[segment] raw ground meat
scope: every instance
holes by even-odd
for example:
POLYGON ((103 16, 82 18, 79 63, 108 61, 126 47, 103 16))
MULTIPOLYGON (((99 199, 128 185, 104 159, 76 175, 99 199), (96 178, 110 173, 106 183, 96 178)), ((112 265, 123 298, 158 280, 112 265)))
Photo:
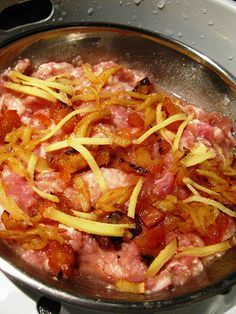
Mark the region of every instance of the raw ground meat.
POLYGON ((25 179, 17 175, 13 172, 6 166, 3 169, 1 174, 2 180, 6 187, 7 194, 14 199, 18 206, 22 208, 28 215, 33 216, 36 212, 35 205, 36 207, 37 201, 37 196, 25 179))
MULTIPOLYGON (((101 171, 109 188, 109 189, 113 189, 121 187, 129 186, 131 184, 135 183, 135 178, 137 178, 133 175, 127 174, 118 169, 106 168, 101 168, 101 171)), ((91 202, 93 202, 97 199, 98 199, 101 194, 101 192, 95 178, 94 174, 90 171, 81 175, 82 179, 86 182, 90 195, 91 202)))
POLYGON ((141 261, 139 252, 136 247, 133 243, 124 243, 120 251, 114 251, 104 250, 100 248, 95 240, 91 236, 87 235, 83 237, 83 244, 79 258, 79 262, 81 271, 91 273, 91 272, 103 279, 109 278, 110 283, 114 283, 118 279, 122 279, 124 278, 135 282, 139 282, 143 280, 145 275, 145 272, 147 268, 145 264, 141 261))
MULTIPOLYGON (((179 227, 184 220, 191 217, 184 212, 180 215, 167 206, 158 207, 155 202, 165 201, 168 196, 175 197, 177 201, 183 201, 193 194, 182 182, 187 173, 196 177, 196 171, 185 168, 175 168, 175 158, 169 142, 157 131, 141 144, 150 158, 150 162, 161 161, 144 167, 136 164, 137 152, 134 140, 147 130, 156 124, 155 116, 146 127, 144 122, 147 116, 153 115, 153 112, 139 111, 134 108, 113 104, 109 109, 109 116, 93 122, 98 128, 107 130, 111 134, 129 134, 130 145, 124 148, 114 144, 110 147, 101 146, 97 149, 86 144, 96 161, 100 152, 100 170, 110 191, 120 188, 134 186, 142 175, 144 181, 141 192, 137 200, 137 209, 145 211, 145 218, 137 211, 135 217, 136 229, 127 232, 118 249, 102 247, 96 237, 54 221, 51 226, 48 218, 41 225, 45 224, 59 229, 59 233, 64 239, 63 247, 52 239, 48 247, 41 250, 25 250, 10 240, 10 244, 22 258, 33 266, 43 271, 50 272, 55 275, 69 267, 76 267, 82 272, 99 277, 108 283, 115 284, 118 279, 123 279, 136 283, 145 282, 146 293, 152 293, 186 284, 192 278, 204 271, 205 264, 222 253, 204 258, 187 256, 178 258, 172 257, 153 278, 145 278, 150 262, 166 245, 176 238, 180 248, 201 247, 206 246, 206 239, 194 228, 179 227), (158 243, 150 257, 142 252, 140 242, 135 242, 137 236, 148 244, 158 243), (56 255, 64 267, 54 270, 52 261, 56 255), (148 229, 157 231, 155 240, 147 237, 148 229), (164 225, 171 215, 177 226, 164 225)), ((122 204, 116 203, 114 212, 101 213, 101 209, 95 211, 97 201, 102 194, 94 174, 87 164, 81 167, 82 160, 79 165, 70 175, 72 179, 68 183, 58 169, 34 174, 33 182, 40 191, 63 198, 64 204, 59 199, 59 205, 51 202, 50 206, 55 206, 66 213, 79 208, 78 189, 72 178, 77 175, 83 180, 90 198, 88 214, 94 210, 102 222, 121 222, 130 223, 131 218, 126 216, 130 200, 122 204), (65 198, 70 205, 65 204, 65 198)), ((10 80, 11 69, 7 69, 0 77, 0 115, 5 110, 13 110, 18 115, 23 126, 27 126, 42 134, 54 129, 57 123, 74 110, 80 108, 92 108, 97 104, 95 100, 76 101, 68 106, 58 102, 54 104, 47 100, 38 97, 10 91, 2 85, 10 80), (53 116, 59 113, 58 122, 53 116), (52 105, 55 105, 56 111, 52 112, 52 105)), ((231 150, 236 142, 232 135, 232 121, 217 112, 208 113, 191 105, 181 105, 178 110, 174 100, 169 102, 170 108, 165 109, 164 115, 169 115, 172 107, 172 115, 183 111, 186 115, 195 114, 184 130, 179 145, 180 153, 187 154, 197 142, 201 142, 208 148, 213 149, 217 146, 223 149, 226 159, 231 158, 231 150)), ((13 70, 44 80, 63 74, 72 81, 76 81, 75 93, 82 94, 97 92, 82 67, 83 61, 79 56, 71 64, 67 62, 50 62, 42 64, 36 69, 28 59, 19 60, 13 70)), ((7 163, 1 166, 1 179, 7 193, 25 213, 32 217, 39 213, 37 208, 39 198, 25 178, 18 176, 7 163)), ((119 71, 109 77, 102 87, 104 93, 127 91, 143 92, 138 88, 144 88, 144 99, 149 94, 145 90, 150 82, 145 77, 144 73, 122 67, 119 71)), ((75 138, 75 129, 86 114, 82 114, 72 118, 76 121, 70 133, 61 128, 49 141, 39 143, 33 151, 40 157, 48 161, 47 146, 65 139, 69 136, 75 138)), ((212 225, 213 243, 217 242, 213 236, 218 235, 218 242, 227 240, 234 236, 236 231, 235 219, 227 216, 223 232, 218 226, 212 225)), ((90 66, 91 71, 97 76, 105 70, 116 66, 116 62, 109 61, 90 66)), ((59 151, 63 158, 76 157, 75 150, 68 147, 59 151)), ((103 138, 108 136, 92 128, 90 138, 103 138)), ((172 133, 176 126, 176 122, 169 126, 172 133)), ((230 186, 234 184, 234 179, 227 179, 230 186)), ((14 124, 7 132, 14 131, 14 124)), ((0 203, 0 215, 4 211, 0 203)), ((0 230, 4 229, 4 225, 0 223, 0 230)), ((152 84, 151 93, 156 91, 152 84)), ((225 196, 230 205, 230 197, 225 196)), ((7 144, 3 141, 0 148, 7 144)), ((5 129, 1 130, 0 138, 5 129)), ((205 181, 201 178, 199 184, 205 181)), ((3 121, 8 127, 7 121, 3 121)))

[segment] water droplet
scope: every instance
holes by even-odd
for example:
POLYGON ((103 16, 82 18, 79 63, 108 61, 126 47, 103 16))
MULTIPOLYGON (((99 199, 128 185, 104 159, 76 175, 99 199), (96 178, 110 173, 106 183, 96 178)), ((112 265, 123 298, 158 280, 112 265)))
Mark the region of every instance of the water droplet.
POLYGON ((214 25, 214 21, 210 20, 208 22, 208 26, 213 26, 214 25))
POLYGON ((189 16, 188 18, 188 15, 183 13, 182 16, 182 17, 184 20, 188 20, 189 16))
POLYGON ((195 42, 192 42, 191 45, 194 46, 195 44, 195 42))
POLYGON ((174 31, 173 31, 169 29, 165 29, 165 31, 169 36, 170 34, 170 36, 174 34, 174 31))
POLYGON ((178 34, 178 37, 182 37, 183 35, 183 33, 182 32, 178 32, 177 36, 178 34))
POLYGON ((157 10, 153 10, 153 13, 156 14, 159 12, 157 10))
POLYGON ((143 0, 134 0, 135 5, 139 6, 143 0))
POLYGON ((203 39, 206 37, 203 35, 201 35, 200 38, 203 39))
POLYGON ((63 11, 62 10, 61 14, 64 18, 67 14, 67 12, 63 11))
POLYGON ((62 16, 58 18, 58 21, 63 21, 64 17, 63 19, 63 16, 62 16))
POLYGON ((55 11, 60 10, 60 7, 57 3, 56 5, 55 3, 54 8, 55 11))
POLYGON ((98 0, 94 0, 93 3, 96 4, 98 3, 98 0))
POLYGON ((122 6, 123 2, 124 1, 120 0, 119 3, 120 6, 122 6))
POLYGON ((136 21, 137 19, 136 15, 133 15, 132 18, 133 21, 136 21))
POLYGON ((231 61, 232 60, 233 60, 234 57, 232 55, 227 58, 231 61))
POLYGON ((89 9, 88 7, 87 13, 90 17, 94 12, 94 10, 91 6, 89 9))
POLYGON ((176 3, 179 4, 180 4, 180 0, 177 0, 176 3))
POLYGON ((203 8, 203 12, 202 10, 203 14, 205 14, 207 13, 207 9, 205 8, 203 8))
POLYGON ((127 6, 131 6, 132 3, 131 2, 127 2, 126 6, 129 7, 127 6))
POLYGON ((158 9, 162 10, 165 6, 167 4, 167 0, 160 0, 157 4, 158 9))

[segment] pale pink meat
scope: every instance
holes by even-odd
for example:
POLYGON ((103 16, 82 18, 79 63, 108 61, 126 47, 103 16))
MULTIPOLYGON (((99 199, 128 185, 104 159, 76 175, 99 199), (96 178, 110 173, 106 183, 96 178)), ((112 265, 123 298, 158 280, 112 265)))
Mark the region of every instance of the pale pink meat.
POLYGON ((82 233, 77 230, 74 229, 66 226, 64 225, 59 225, 59 228, 64 229, 66 230, 64 232, 60 232, 60 235, 63 236, 64 239, 66 244, 70 245, 73 248, 74 252, 79 252, 82 246, 83 242, 83 237, 82 233))
POLYGON ((32 189, 25 179, 19 176, 13 172, 6 166, 4 166, 4 167, 1 174, 2 180, 6 188, 7 194, 16 202, 19 207, 23 209, 26 213, 32 216, 36 213, 36 211, 34 207, 37 203, 37 195, 32 189))
POLYGON ((9 93, 4 93, 0 101, 0 109, 5 108, 9 110, 16 110, 18 115, 20 116, 24 113, 26 109, 24 105, 23 100, 18 97, 13 95, 9 93))
POLYGON ((129 128, 128 121, 127 123, 129 113, 129 109, 128 111, 125 107, 119 106, 114 106, 116 105, 110 107, 110 109, 112 114, 113 122, 117 128, 129 128))
MULTIPOLYGON (((117 251, 102 250, 95 240, 90 235, 85 235, 83 238, 83 245, 81 249, 79 258, 80 270, 83 272, 93 273, 95 275, 112 283, 119 279, 124 279, 135 282, 140 282, 145 281, 147 289, 147 293, 151 293, 163 290, 172 285, 179 286, 177 285, 182 285, 193 277, 198 275, 204 268, 201 262, 198 258, 188 257, 184 257, 177 259, 173 258, 167 265, 165 270, 153 277, 145 280, 145 274, 147 270, 147 267, 141 259, 135 244, 131 243, 123 243, 121 250, 117 251)), ((189 240, 191 243, 192 239, 189 240)))
POLYGON ((104 61, 106 62, 101 62, 95 65, 94 64, 93 70, 96 75, 97 75, 101 74, 103 70, 108 69, 115 66, 116 64, 115 62, 111 61, 104 61))
MULTIPOLYGON (((131 174, 127 174, 124 172, 118 169, 112 168, 102 168, 100 169, 109 188, 112 189, 127 186, 133 184, 136 177, 135 176, 131 174)), ((98 185, 94 175, 93 172, 89 171, 82 174, 81 175, 82 179, 84 180, 87 185, 90 194, 91 202, 94 202, 101 195, 101 191, 98 185)))
POLYGON ((26 112, 28 116, 30 116, 37 112, 38 113, 42 113, 47 116, 49 117, 49 110, 50 102, 44 99, 33 96, 26 96, 23 100, 22 99, 24 107, 28 110, 26 112))
POLYGON ((80 208, 80 203, 78 197, 78 193, 76 189, 74 187, 70 186, 66 188, 64 192, 64 196, 68 198, 70 201, 72 205, 72 206, 75 210, 79 210, 80 208))
POLYGON ((159 196, 160 198, 164 198, 166 195, 171 193, 174 187, 174 184, 175 180, 173 174, 170 172, 166 172, 161 179, 156 179, 154 182, 153 192, 159 196))
POLYGON ((236 232, 236 227, 234 219, 231 217, 227 216, 228 222, 228 224, 225 230, 224 229, 224 234, 222 238, 222 241, 225 241, 232 237, 236 232))
MULTIPOLYGON (((199 258, 184 256, 178 259, 172 257, 171 261, 166 265, 165 269, 155 276, 147 280, 147 289, 149 293, 157 292, 167 288, 170 286, 178 286, 184 284, 192 278, 200 274, 204 269, 202 262, 199 258)), ((194 234, 177 234, 173 232, 167 236, 167 242, 169 242, 175 238, 179 239, 178 240, 178 245, 181 247, 190 247, 195 246, 200 247, 204 246, 204 243, 200 237, 194 234)))
POLYGON ((19 72, 24 73, 28 70, 31 69, 32 65, 29 59, 25 58, 23 59, 18 60, 18 61, 14 69, 14 70, 19 72))
MULTIPOLYGON (((144 78, 144 74, 140 71, 136 71, 128 69, 124 67, 114 75, 109 78, 108 83, 105 87, 106 92, 107 91, 115 91, 124 90, 128 91, 133 90, 137 83, 139 81, 144 78)), ((106 62, 102 62, 94 66, 94 71, 96 74, 100 74, 104 69, 110 68, 116 65, 113 61, 110 61, 106 62)))
POLYGON ((106 280, 108 279, 111 283, 119 279, 125 279, 137 282, 144 280, 144 276, 147 268, 145 264, 140 260, 140 255, 134 243, 123 243, 121 250, 117 251, 110 250, 104 250, 99 247, 95 239, 88 235, 83 237, 83 245, 79 255, 80 270, 86 272, 91 272, 106 280))
POLYGON ((172 278, 170 273, 166 270, 162 271, 160 273, 153 277, 146 280, 146 293, 151 293, 158 292, 162 290, 166 289, 172 285, 172 278))
POLYGON ((197 235, 193 233, 185 234, 178 233, 174 232, 172 232, 167 235, 167 242, 169 242, 176 238, 177 238, 178 242, 178 245, 181 247, 203 247, 204 245, 204 243, 202 239, 197 235))
POLYGON ((172 284, 175 286, 183 285, 184 284, 192 278, 200 274, 204 269, 203 265, 200 259, 199 258, 187 257, 182 257, 178 259, 172 259, 166 268, 170 275, 172 280, 172 284))
POLYGON ((129 115, 135 112, 132 108, 126 108, 121 106, 113 105, 115 106, 111 106, 110 109, 111 110, 113 123, 117 129, 127 129, 129 130, 131 134, 135 134, 135 133, 138 129, 135 127, 130 127, 130 125, 128 123, 128 119, 129 115))
POLYGON ((58 63, 54 62, 51 62, 47 63, 41 64, 36 72, 34 72, 33 76, 42 79, 46 79, 52 76, 54 76, 63 73, 69 73, 73 71, 74 69, 74 67, 70 64, 66 62, 62 62, 58 63))
POLYGON ((175 185, 175 178, 171 170, 171 168, 173 164, 173 158, 170 153, 165 154, 167 155, 162 156, 163 160, 163 170, 154 174, 154 178, 148 178, 144 181, 143 190, 145 193, 150 194, 154 193, 161 199, 165 198, 166 195, 172 192, 173 192, 175 185))
POLYGON ((65 190, 66 186, 65 182, 61 179, 60 173, 55 171, 53 172, 43 173, 37 174, 35 178, 37 187, 43 191, 47 193, 61 193, 65 190))
POLYGON ((48 259, 45 251, 39 251, 29 250, 25 250, 19 247, 20 248, 16 249, 23 259, 24 260, 32 266, 39 270, 50 272, 50 269, 48 263, 48 259))
POLYGON ((229 118, 225 117, 220 113, 216 112, 206 112, 200 108, 189 105, 182 107, 182 108, 186 114, 194 113, 195 115, 194 120, 191 121, 184 131, 180 143, 180 148, 191 148, 197 140, 206 141, 203 143, 209 146, 213 144, 217 144, 223 147, 231 147, 235 144, 235 140, 231 134, 232 127, 232 123, 229 118))

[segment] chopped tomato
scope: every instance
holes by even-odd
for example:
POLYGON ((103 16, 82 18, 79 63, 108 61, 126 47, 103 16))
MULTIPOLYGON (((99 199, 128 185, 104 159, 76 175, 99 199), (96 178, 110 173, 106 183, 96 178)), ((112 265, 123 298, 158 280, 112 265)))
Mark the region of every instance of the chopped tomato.
POLYGON ((123 128, 121 129, 117 132, 117 135, 123 137, 127 139, 132 139, 132 135, 130 130, 128 129, 123 128))
POLYGON ((144 126, 144 122, 142 118, 138 115, 139 114, 135 112, 131 114, 128 117, 128 122, 129 126, 134 127, 136 127, 142 129, 144 126))
POLYGON ((53 275, 57 276, 60 272, 61 270, 65 277, 69 277, 70 276, 72 271, 72 267, 75 263, 75 258, 73 250, 70 246, 66 244, 60 245, 58 242, 54 241, 49 241, 48 246, 46 249, 46 254, 48 258, 48 263, 53 275))
POLYGON ((75 172, 83 169, 87 167, 87 161, 78 153, 72 149, 73 150, 66 150, 65 152, 58 154, 53 154, 52 156, 48 156, 47 160, 48 160, 49 165, 54 169, 59 171, 64 181, 67 182, 71 179, 71 174, 75 172))
POLYGON ((51 121, 50 118, 48 118, 45 114, 39 113, 37 113, 33 115, 33 118, 39 121, 39 122, 42 126, 46 128, 50 126, 51 125, 51 121))
MULTIPOLYGON (((165 97, 163 101, 163 107, 164 111, 169 115, 167 116, 171 116, 176 114, 183 113, 179 106, 178 106, 172 102, 170 98, 165 97)), ((183 121, 176 121, 166 127, 171 131, 175 132, 179 129, 178 128, 182 122, 183 121)))
POLYGON ((164 244, 165 240, 165 232, 163 227, 162 226, 158 226, 153 228, 144 231, 138 236, 134 239, 134 241, 138 248, 141 254, 154 256, 158 254, 158 253, 162 248, 164 244))
POLYGON ((28 228, 27 224, 22 221, 18 221, 12 218, 8 212, 4 211, 1 216, 1 220, 5 228, 9 230, 24 230, 28 228))
POLYGON ((158 133, 154 133, 145 140, 142 144, 142 145, 147 146, 151 148, 153 148, 158 142, 159 149, 159 153, 161 154, 165 154, 170 151, 171 147, 171 145, 158 133))
POLYGON ((107 166, 109 164, 110 160, 110 156, 111 152, 110 153, 109 148, 105 148, 107 147, 103 148, 103 150, 99 150, 96 154, 96 155, 95 159, 98 165, 101 166, 105 166, 103 165, 107 166))
POLYGON ((176 185, 181 186, 185 186, 184 182, 183 181, 184 178, 188 178, 189 176, 189 174, 187 168, 181 167, 180 166, 177 170, 176 177, 175 181, 176 185))
POLYGON ((165 140, 161 137, 158 139, 159 147, 159 153, 164 155, 170 151, 171 147, 171 145, 165 140))
POLYGON ((204 241, 207 245, 214 244, 222 241, 222 237, 225 232, 226 231, 229 224, 229 220, 227 216, 223 214, 219 214, 214 224, 208 227, 208 230, 206 235, 202 237, 204 241))
POLYGON ((163 108, 169 116, 181 113, 183 113, 183 112, 180 108, 180 107, 173 103, 169 97, 165 97, 163 100, 163 108))
POLYGON ((21 121, 19 116, 18 115, 16 110, 4 110, 0 118, 0 143, 4 143, 4 141, 6 134, 10 132, 15 128, 17 128, 21 126, 21 121))
POLYGON ((153 179, 157 177, 157 175, 163 172, 164 165, 164 161, 162 160, 161 160, 157 163, 151 168, 150 175, 153 179))
MULTIPOLYGON (((73 111, 73 109, 61 103, 54 103, 56 104, 51 104, 49 111, 51 118, 54 119, 55 123, 57 124, 66 116, 73 111)), ((77 116, 73 116, 66 124, 64 124, 62 128, 64 132, 68 134, 72 132, 73 132, 75 126, 78 122, 79 120, 77 116)))
POLYGON ((71 200, 62 193, 58 194, 57 195, 59 199, 59 204, 58 204, 61 211, 62 211, 67 214, 71 214, 72 213, 71 210, 73 209, 73 205, 71 200))
POLYGON ((160 223, 163 219, 164 218, 164 214, 156 208, 150 205, 149 206, 145 206, 145 208, 141 209, 143 210, 139 212, 139 216, 145 225, 149 228, 153 227, 160 223))

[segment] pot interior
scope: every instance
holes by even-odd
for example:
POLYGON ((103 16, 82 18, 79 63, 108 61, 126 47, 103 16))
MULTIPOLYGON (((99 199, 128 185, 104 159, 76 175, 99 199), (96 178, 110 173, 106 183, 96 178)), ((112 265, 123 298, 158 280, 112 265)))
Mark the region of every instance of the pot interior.
MULTIPOLYGON (((85 27, 70 27, 37 33, 13 42, 0 50, 0 72, 13 65, 20 58, 30 58, 36 66, 44 62, 55 61, 71 61, 79 54, 85 62, 94 64, 103 61, 112 60, 126 65, 130 68, 144 71, 150 79, 163 89, 193 105, 201 107, 207 111, 220 111, 236 121, 236 104, 235 87, 225 72, 202 55, 166 38, 118 28, 98 27, 85 27)), ((17 257, 4 243, 0 242, 1 257, 0 262, 0 268, 15 279, 35 289, 39 289, 44 293, 73 304, 100 310, 109 308, 114 310, 127 309, 131 312, 136 311, 140 313, 148 311, 153 308, 164 308, 208 297, 225 289, 236 281, 236 252, 233 248, 221 258, 211 263, 206 273, 184 286, 170 291, 149 295, 136 295, 120 293, 106 288, 106 284, 93 277, 78 276, 69 280, 56 281, 46 274, 41 273, 17 257)))

